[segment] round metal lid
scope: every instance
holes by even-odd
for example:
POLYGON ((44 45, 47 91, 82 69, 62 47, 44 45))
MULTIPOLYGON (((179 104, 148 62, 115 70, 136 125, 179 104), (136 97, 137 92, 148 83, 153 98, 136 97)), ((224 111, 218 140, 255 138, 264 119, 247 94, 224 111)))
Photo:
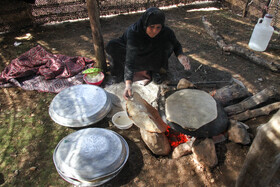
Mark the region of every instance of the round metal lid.
POLYGON ((88 85, 84 84, 82 85, 78 85, 70 87, 65 89, 55 96, 50 105, 49 110, 49 114, 52 119, 57 123, 64 126, 71 127, 82 127, 93 124, 101 120, 108 114, 111 109, 111 100, 107 92, 103 88, 93 85, 88 85))
POLYGON ((105 129, 99 128, 89 128, 87 129, 79 130, 67 136, 61 140, 55 149, 53 157, 54 163, 56 167, 60 174, 63 173, 64 177, 72 178, 83 181, 92 181, 112 175, 116 174, 122 168, 126 162, 128 158, 129 153, 129 149, 127 144, 125 140, 119 135, 113 131, 105 129))

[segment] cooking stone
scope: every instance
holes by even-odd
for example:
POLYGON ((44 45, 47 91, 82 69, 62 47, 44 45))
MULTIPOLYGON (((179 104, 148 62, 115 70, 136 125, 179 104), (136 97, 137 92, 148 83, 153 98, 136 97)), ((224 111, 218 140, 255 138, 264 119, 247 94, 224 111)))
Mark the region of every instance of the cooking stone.
POLYGON ((217 118, 217 109, 216 102, 213 97, 204 91, 192 89, 184 89, 175 92, 166 99, 165 110, 166 115, 166 119, 171 122, 178 124, 185 129, 193 131, 212 121, 217 118))
POLYGON ((125 140, 118 134, 113 131, 101 128, 88 128, 81 130, 77 131, 69 135, 62 139, 56 147, 53 156, 54 163, 60 175, 63 175, 63 178, 70 178, 86 182, 96 182, 100 183, 99 179, 107 179, 116 175, 122 168, 126 162, 128 158, 129 153, 129 149, 127 144, 125 140))
POLYGON ((107 92, 103 88, 93 85, 84 84, 82 85, 78 85, 70 87, 65 89, 55 96, 50 105, 49 110, 49 114, 52 119, 57 123, 64 126, 71 127, 82 127, 90 125, 95 123, 101 120, 108 114, 111 109, 111 100, 107 92))

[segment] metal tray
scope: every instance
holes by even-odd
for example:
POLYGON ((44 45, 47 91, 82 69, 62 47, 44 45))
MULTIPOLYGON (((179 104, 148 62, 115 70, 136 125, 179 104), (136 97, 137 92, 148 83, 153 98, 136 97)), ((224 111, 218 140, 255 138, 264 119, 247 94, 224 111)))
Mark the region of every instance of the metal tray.
POLYGON ((108 94, 103 88, 93 85, 89 85, 83 84, 85 85, 78 85, 70 87, 65 89, 55 96, 50 105, 49 110, 49 114, 52 119, 57 123, 63 126, 72 127, 82 127, 90 125, 95 123, 101 120, 108 114, 111 109, 112 104, 111 99, 108 94))
POLYGON ((129 152, 129 148, 127 142, 118 134, 113 131, 105 129, 99 128, 88 128, 81 130, 77 131, 69 135, 62 139, 56 147, 53 156, 53 160, 56 168, 59 174, 63 176, 63 177, 72 181, 76 180, 82 183, 99 183, 104 180, 108 181, 108 179, 113 178, 122 168, 126 162, 128 158, 129 152))

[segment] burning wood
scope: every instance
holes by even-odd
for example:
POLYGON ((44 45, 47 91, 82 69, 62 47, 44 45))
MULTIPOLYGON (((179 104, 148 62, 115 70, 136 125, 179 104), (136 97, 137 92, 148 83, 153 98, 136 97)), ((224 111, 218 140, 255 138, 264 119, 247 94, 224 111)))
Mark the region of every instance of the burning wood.
POLYGON ((170 144, 172 148, 173 149, 183 143, 188 142, 191 137, 188 136, 177 131, 175 131, 169 126, 168 126, 166 131, 165 134, 167 137, 170 144))

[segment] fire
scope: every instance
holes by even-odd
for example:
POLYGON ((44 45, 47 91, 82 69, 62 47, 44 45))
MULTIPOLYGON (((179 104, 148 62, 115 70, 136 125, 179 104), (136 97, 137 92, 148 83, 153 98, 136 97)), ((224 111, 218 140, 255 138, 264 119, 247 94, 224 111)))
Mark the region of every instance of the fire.
POLYGON ((173 149, 179 145, 188 141, 189 140, 187 135, 186 135, 174 130, 169 126, 167 126, 167 130, 166 130, 165 134, 167 137, 170 144, 173 149))

